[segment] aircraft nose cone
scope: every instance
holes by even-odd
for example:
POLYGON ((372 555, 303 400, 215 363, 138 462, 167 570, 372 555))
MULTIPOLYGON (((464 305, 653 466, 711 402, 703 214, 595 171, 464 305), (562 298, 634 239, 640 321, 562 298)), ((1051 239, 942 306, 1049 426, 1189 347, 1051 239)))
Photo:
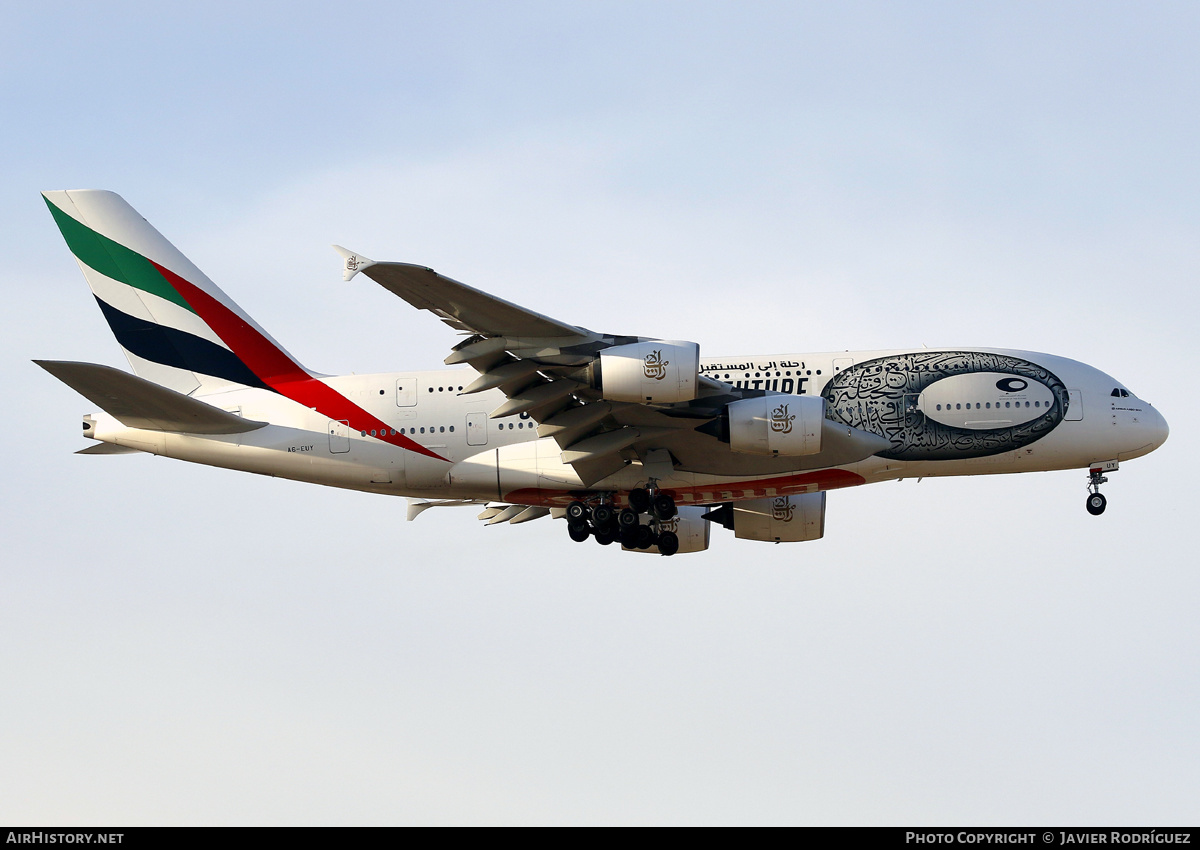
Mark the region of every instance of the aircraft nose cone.
POLYGON ((1155 409, 1151 408, 1152 415, 1146 425, 1150 435, 1154 448, 1161 446, 1166 440, 1169 434, 1169 428, 1164 417, 1155 409))

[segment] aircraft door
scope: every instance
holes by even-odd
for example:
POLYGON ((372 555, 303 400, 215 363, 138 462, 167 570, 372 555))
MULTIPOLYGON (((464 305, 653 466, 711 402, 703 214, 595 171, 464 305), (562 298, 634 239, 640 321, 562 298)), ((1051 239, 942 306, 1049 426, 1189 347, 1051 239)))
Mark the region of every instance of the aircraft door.
POLYGON ((471 446, 482 446, 487 444, 487 414, 483 412, 476 412, 466 414, 466 424, 467 444, 471 446))
POLYGON ((328 425, 329 437, 329 449, 331 453, 344 453, 349 452, 350 446, 350 432, 348 420, 331 420, 328 425))
POLYGON ((416 378, 399 378, 396 382, 396 402, 398 407, 411 407, 416 405, 416 378))
POLYGON ((1064 421, 1079 421, 1083 419, 1084 413, 1081 390, 1076 389, 1069 389, 1069 405, 1064 417, 1064 421))

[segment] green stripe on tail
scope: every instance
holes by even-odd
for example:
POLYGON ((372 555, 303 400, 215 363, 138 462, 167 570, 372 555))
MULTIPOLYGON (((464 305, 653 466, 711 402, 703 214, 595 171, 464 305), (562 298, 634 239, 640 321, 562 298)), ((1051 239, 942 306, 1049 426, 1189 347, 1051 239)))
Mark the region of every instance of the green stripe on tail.
POLYGON ((79 261, 101 274, 172 302, 192 312, 196 312, 145 257, 86 226, 45 199, 48 206, 69 248, 79 261))

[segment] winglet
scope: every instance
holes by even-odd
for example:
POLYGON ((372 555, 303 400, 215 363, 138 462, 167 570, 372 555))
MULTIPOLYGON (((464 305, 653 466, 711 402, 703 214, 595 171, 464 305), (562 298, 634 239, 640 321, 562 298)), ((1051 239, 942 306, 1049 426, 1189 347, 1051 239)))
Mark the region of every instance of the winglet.
POLYGON ((349 281, 360 271, 370 266, 375 264, 375 261, 350 251, 343 247, 336 244, 332 246, 337 253, 342 257, 344 262, 343 271, 343 281, 349 281))

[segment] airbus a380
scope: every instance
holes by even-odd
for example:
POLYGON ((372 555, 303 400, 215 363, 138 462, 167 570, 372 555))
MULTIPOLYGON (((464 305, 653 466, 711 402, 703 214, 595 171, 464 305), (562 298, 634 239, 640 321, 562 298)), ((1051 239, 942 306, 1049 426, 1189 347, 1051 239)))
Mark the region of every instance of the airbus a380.
POLYGON ((599 333, 539 314, 416 265, 374 261, 340 247, 346 281, 362 273, 417 308, 431 312, 465 337, 451 349, 444 370, 330 377, 305 368, 118 195, 102 190, 46 192, 43 197, 135 374, 90 362, 34 361, 101 408, 82 419, 83 435, 97 442, 82 454, 139 452, 331 486, 409 497, 408 519, 435 505, 485 505, 478 517, 489 524, 520 523, 548 516, 564 519, 571 539, 669 555, 707 549, 713 524, 731 529, 737 538, 779 543, 823 537, 826 494, 830 490, 902 478, 1087 469, 1087 511, 1103 513, 1105 474, 1163 444, 1169 432, 1163 416, 1108 374, 1071 359, 1028 351, 973 348, 895 350, 703 358, 697 343, 599 333))

